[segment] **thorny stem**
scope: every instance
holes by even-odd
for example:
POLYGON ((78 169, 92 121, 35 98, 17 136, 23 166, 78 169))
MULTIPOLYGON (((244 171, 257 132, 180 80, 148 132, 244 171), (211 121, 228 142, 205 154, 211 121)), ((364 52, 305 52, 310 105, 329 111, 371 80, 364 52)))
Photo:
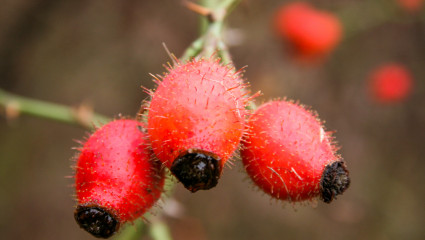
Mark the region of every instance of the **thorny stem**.
POLYGON ((4 108, 6 117, 12 118, 16 117, 20 114, 26 114, 71 124, 76 124, 88 128, 107 123, 110 119, 107 117, 95 113, 88 107, 81 105, 80 107, 74 108, 67 106, 49 102, 29 98, 13 94, 0 89, 0 108, 4 108))
POLYGON ((208 16, 203 16, 201 24, 201 36, 192 43, 182 56, 180 60, 186 61, 192 58, 200 57, 204 57, 208 58, 216 53, 222 60, 223 64, 232 64, 231 56, 226 45, 223 40, 223 31, 225 22, 224 20, 233 9, 239 4, 241 0, 228 0, 216 1, 200 0, 202 7, 210 10, 208 16))

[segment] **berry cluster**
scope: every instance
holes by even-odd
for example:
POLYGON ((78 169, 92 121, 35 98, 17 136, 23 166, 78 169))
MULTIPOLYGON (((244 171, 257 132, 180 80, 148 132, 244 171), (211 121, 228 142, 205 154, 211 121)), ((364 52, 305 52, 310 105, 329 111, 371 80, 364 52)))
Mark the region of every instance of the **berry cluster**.
POLYGON ((255 184, 274 198, 290 201, 301 201, 319 197, 327 203, 346 190, 350 183, 345 162, 338 156, 330 134, 326 132, 315 114, 307 110, 303 106, 286 101, 272 101, 261 106, 253 114, 248 110, 254 96, 250 96, 240 72, 231 67, 222 65, 219 60, 211 59, 192 60, 186 63, 176 62, 174 67, 170 67, 164 76, 156 78, 157 86, 156 91, 150 91, 151 99, 144 117, 145 122, 121 119, 110 122, 93 133, 87 140, 81 150, 76 167, 76 189, 78 205, 75 211, 75 218, 79 225, 96 237, 107 238, 116 232, 123 223, 132 221, 141 216, 152 207, 159 198, 163 190, 164 178, 163 169, 167 168, 190 191, 206 190, 216 186, 227 161, 232 158, 239 148, 243 164, 255 184))

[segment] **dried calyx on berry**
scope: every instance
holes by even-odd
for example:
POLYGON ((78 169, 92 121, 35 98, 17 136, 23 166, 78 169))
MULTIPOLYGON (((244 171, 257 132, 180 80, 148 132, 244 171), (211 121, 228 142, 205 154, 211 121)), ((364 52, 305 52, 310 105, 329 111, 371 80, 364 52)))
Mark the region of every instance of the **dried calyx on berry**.
POLYGON ((326 203, 330 203, 336 196, 341 194, 349 187, 350 183, 349 173, 346 167, 345 162, 341 161, 336 161, 327 165, 322 173, 322 177, 320 181, 320 198, 326 203))
POLYGON ((115 215, 111 213, 107 210, 96 206, 83 206, 79 205, 76 209, 74 215, 75 219, 80 226, 82 228, 96 237, 101 238, 107 238, 111 236, 119 230, 120 224, 115 215))
POLYGON ((201 189, 206 190, 212 188, 216 186, 220 177, 222 169, 220 158, 211 153, 203 152, 190 149, 187 152, 175 159, 170 169, 171 171, 188 190, 195 192, 201 189))

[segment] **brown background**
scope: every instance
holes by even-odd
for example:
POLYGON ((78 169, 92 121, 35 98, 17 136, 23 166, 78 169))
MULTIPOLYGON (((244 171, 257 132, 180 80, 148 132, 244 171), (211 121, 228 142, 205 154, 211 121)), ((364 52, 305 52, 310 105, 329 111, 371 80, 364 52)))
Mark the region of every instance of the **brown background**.
MULTIPOLYGON (((259 101, 286 96, 313 107, 326 122, 327 129, 336 131, 335 136, 342 148, 340 152, 351 169, 352 184, 346 193, 330 205, 319 203, 315 208, 308 204, 294 206, 274 201, 253 189, 238 160, 235 167, 226 169, 218 186, 209 191, 192 194, 178 185, 174 196, 185 209, 182 218, 166 218, 176 239, 425 239, 424 181, 425 151, 425 11, 412 15, 398 10, 394 16, 389 16, 387 10, 393 6, 393 0, 315 0, 316 6, 342 15, 347 36, 326 62, 318 66, 303 66, 293 62, 271 30, 270 24, 273 11, 285 1, 266 0, 262 1, 245 0, 230 17, 229 24, 234 31, 230 38, 242 38, 238 45, 230 47, 237 68, 248 65, 245 76, 252 86, 252 91, 262 90, 264 94, 259 101), (403 62, 412 72, 416 81, 412 95, 406 102, 388 106, 373 103, 366 92, 366 81, 370 70, 384 62, 403 62)), ((180 1, 100 0, 0 0, 0 87, 17 94, 74 106, 84 102, 92 104, 97 112, 110 116, 134 116, 142 100, 148 97, 139 86, 155 87, 148 73, 160 74, 164 71, 163 64, 170 60, 161 45, 163 41, 178 57, 197 35, 198 16, 181 6, 180 1)), ((77 153, 70 148, 78 145, 73 139, 82 139, 87 131, 77 127, 29 116, 10 121, 0 116, 0 239, 92 239, 88 234, 79 229, 73 218, 72 180, 64 177, 71 175, 72 156, 77 153)))

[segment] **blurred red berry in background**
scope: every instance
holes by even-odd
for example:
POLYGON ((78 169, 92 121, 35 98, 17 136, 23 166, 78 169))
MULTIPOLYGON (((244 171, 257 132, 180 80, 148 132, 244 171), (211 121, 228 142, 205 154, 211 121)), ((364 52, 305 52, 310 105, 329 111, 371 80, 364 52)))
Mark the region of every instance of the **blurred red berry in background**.
POLYGON ((384 103, 390 103, 399 102, 407 98, 411 91, 412 85, 412 77, 409 70, 404 66, 400 64, 396 63, 390 63, 381 66, 373 71, 370 76, 370 91, 374 99, 379 102, 384 103))
POLYGON ((341 40, 342 32, 342 27, 339 19, 331 13, 319 10, 317 10, 308 3, 300 2, 294 2, 283 6, 277 10, 274 20, 275 30, 279 37, 287 41, 290 45, 295 54, 296 57, 305 60, 314 60, 322 58, 332 51, 341 40))
POLYGON ((397 0, 397 1, 400 6, 401 7, 407 11, 413 12, 418 11, 419 11, 423 4, 424 0, 397 0))

